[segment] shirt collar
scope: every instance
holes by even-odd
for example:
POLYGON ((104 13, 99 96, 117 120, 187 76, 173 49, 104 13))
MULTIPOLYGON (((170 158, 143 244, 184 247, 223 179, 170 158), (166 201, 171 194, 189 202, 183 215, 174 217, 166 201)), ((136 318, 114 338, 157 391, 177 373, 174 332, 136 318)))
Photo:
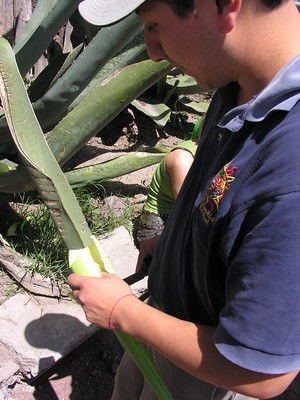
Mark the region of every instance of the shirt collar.
POLYGON ((226 128, 233 132, 238 132, 243 126, 245 121, 254 122, 258 122, 266 118, 270 112, 277 110, 289 112, 300 99, 300 54, 294 58, 276 74, 272 81, 257 95, 253 97, 250 101, 238 107, 233 107, 236 102, 239 85, 236 83, 232 83, 222 89, 218 89, 225 108, 225 113, 217 125, 222 128, 226 128))

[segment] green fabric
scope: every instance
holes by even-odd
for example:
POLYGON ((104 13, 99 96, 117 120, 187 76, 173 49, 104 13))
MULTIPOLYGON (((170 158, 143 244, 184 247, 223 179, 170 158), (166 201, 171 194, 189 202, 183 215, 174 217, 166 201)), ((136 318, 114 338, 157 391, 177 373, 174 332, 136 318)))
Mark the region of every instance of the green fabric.
POLYGON ((158 166, 154 172, 150 185, 148 194, 146 202, 143 210, 157 214, 165 215, 169 215, 175 200, 172 188, 171 178, 166 168, 166 159, 169 153, 177 149, 183 149, 189 151, 194 158, 196 151, 196 147, 194 141, 190 140, 187 140, 180 143, 175 146, 167 153, 158 166))

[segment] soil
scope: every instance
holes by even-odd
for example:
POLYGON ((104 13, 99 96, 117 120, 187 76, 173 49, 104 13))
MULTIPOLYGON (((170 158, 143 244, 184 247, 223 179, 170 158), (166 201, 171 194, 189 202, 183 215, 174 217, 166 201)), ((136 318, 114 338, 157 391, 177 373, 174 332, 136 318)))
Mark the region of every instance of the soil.
MULTIPOLYGON (((78 400, 109 400, 112 392, 114 376, 123 351, 115 335, 111 332, 100 330, 89 339, 35 381, 16 386, 13 391, 11 399, 29 400, 33 399, 46 400, 63 400, 67 399, 78 400)), ((97 136, 90 140, 85 147, 72 158, 64 168, 66 170, 105 161, 113 157, 137 150, 141 145, 153 147, 162 144, 170 147, 189 136, 197 119, 195 116, 190 115, 180 124, 184 123, 184 131, 178 126, 170 124, 159 130, 150 119, 134 109, 130 108, 124 111, 97 136)), ((152 174, 155 166, 135 172, 114 180, 107 186, 110 193, 115 191, 132 197, 141 194, 146 195, 152 174)), ((298 376, 286 392, 275 400, 300 400, 300 376, 298 376)), ((0 273, 0 304, 14 284, 9 276, 0 273)))

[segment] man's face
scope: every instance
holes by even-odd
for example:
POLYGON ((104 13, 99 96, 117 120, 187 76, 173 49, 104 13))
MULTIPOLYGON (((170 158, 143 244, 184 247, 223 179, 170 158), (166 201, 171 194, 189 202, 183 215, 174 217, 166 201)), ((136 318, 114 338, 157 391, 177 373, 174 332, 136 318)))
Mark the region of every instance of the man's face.
POLYGON ((222 46, 224 38, 218 30, 218 25, 217 23, 219 16, 217 8, 214 2, 210 0, 195 0, 195 12, 186 18, 179 17, 167 3, 154 2, 147 2, 140 6, 138 12, 144 24, 145 41, 149 57, 154 61, 168 60, 173 66, 181 68, 185 73, 195 78, 200 86, 208 89, 217 87, 216 79, 220 72, 220 50, 222 46))

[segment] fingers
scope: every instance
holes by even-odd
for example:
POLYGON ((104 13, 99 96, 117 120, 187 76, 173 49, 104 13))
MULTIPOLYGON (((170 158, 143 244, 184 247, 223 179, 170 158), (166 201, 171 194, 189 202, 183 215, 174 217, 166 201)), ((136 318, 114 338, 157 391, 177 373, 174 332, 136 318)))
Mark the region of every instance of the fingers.
POLYGON ((136 266, 136 272, 143 268, 149 270, 150 265, 156 249, 159 239, 159 237, 155 237, 146 240, 140 243, 140 250, 136 266))
POLYGON ((142 254, 140 252, 139 254, 136 266, 136 272, 140 271, 143 266, 143 262, 144 258, 142 254))
POLYGON ((119 276, 109 273, 103 273, 101 278, 99 277, 88 277, 72 274, 68 278, 68 282, 72 289, 72 293, 75 300, 79 302, 85 314, 88 321, 106 329, 113 329, 115 325, 113 324, 118 322, 117 319, 112 320, 111 314, 113 309, 120 298, 134 297, 130 288, 119 276))
POLYGON ((98 289, 94 286, 97 286, 99 284, 98 279, 102 278, 98 278, 83 276, 76 274, 71 274, 68 278, 68 282, 72 290, 72 295, 74 299, 81 303, 81 305, 83 304, 82 297, 84 294, 84 297, 88 290, 89 291, 92 290, 96 291, 98 289))
POLYGON ((70 274, 68 278, 68 282, 71 288, 74 289, 79 288, 82 281, 84 277, 76 274, 70 274))
MULTIPOLYGON (((84 276, 72 273, 73 274, 70 274, 68 278, 68 282, 71 288, 74 289, 78 289, 89 280, 93 280, 96 278, 92 277, 84 276)), ((103 272, 102 275, 102 277, 104 277, 109 274, 103 272)), ((96 279, 98 279, 97 277, 96 279)))
POLYGON ((67 280, 72 290, 72 296, 74 299, 75 300, 80 303, 79 297, 80 291, 81 286, 83 281, 85 277, 75 274, 70 274, 67 280))

